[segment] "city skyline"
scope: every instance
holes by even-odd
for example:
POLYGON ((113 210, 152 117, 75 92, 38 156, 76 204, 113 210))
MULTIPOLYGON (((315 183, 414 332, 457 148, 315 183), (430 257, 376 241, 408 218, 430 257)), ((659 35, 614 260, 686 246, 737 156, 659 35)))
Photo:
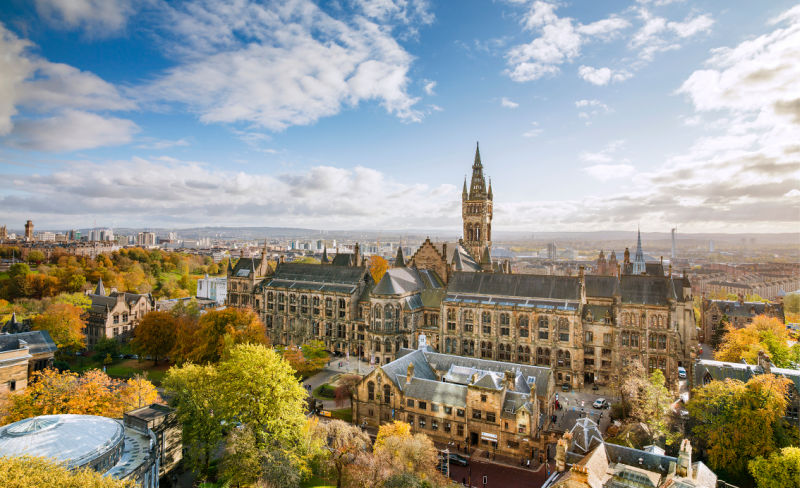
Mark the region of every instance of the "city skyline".
POLYGON ((319 5, 301 0, 280 6, 250 2, 225 7, 212 1, 171 3, 87 0, 70 4, 41 0, 9 3, 0 8, 0 51, 7 53, 0 82, 0 173, 8 183, 0 194, 6 226, 17 227, 30 217, 40 229, 97 226, 172 228, 227 225, 345 229, 459 229, 461 183, 470 171, 476 140, 480 140, 484 168, 495 189, 495 231, 641 230, 668 232, 676 223, 683 232, 797 232, 800 219, 800 167, 796 142, 800 133, 800 68, 793 62, 800 39, 800 6, 774 1, 768 7, 739 3, 649 1, 604 3, 466 2, 458 7, 422 1, 392 2, 353 1, 319 5))

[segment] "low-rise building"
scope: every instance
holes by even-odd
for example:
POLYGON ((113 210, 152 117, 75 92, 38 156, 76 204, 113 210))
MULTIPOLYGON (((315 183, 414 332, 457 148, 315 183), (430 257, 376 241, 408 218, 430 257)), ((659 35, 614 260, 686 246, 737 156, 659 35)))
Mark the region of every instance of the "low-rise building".
POLYGON ((711 341, 718 329, 723 326, 722 322, 728 322, 736 328, 742 328, 749 323, 758 315, 765 315, 777 318, 783 323, 785 319, 783 304, 779 303, 751 302, 744 301, 743 295, 739 295, 739 300, 726 300, 702 299, 700 342, 711 341))
POLYGON ((678 457, 667 456, 656 450, 641 450, 604 442, 596 423, 588 418, 582 418, 577 421, 575 426, 558 441, 556 448, 556 470, 545 482, 542 488, 717 488, 717 475, 701 461, 692 462, 692 446, 686 438, 682 441, 678 457))
POLYGON ((160 404, 153 404, 124 413, 124 426, 135 428, 141 431, 150 430, 155 434, 159 469, 159 477, 162 477, 175 469, 182 459, 182 432, 181 425, 174 410, 166 405, 160 404))
POLYGON ((553 405, 554 385, 553 374, 550 368, 485 360, 438 353, 425 344, 425 335, 420 335, 420 348, 415 350, 403 349, 398 354, 398 359, 378 367, 362 379, 356 388, 352 407, 354 423, 374 427, 397 420, 408 422, 414 431, 427 434, 434 442, 453 445, 457 447, 468 446, 489 450, 502 455, 518 457, 532 457, 533 449, 540 447, 540 435, 553 405))
POLYGON ((201 298, 213 300, 220 305, 224 305, 227 297, 227 277, 211 277, 207 274, 205 274, 204 278, 197 280, 197 285, 196 294, 197 298, 201 298))
POLYGON ((10 393, 25 390, 32 374, 36 371, 42 370, 52 365, 55 351, 57 347, 47 331, 31 331, 19 333, 0 335, 0 398, 10 393))
POLYGON ((121 342, 127 342, 132 338, 134 329, 143 316, 155 308, 155 302, 151 294, 141 294, 113 291, 108 295, 105 294, 105 289, 101 279, 99 281, 94 294, 88 294, 92 302, 89 311, 89 315, 86 325, 87 347, 92 348, 101 338, 112 338, 121 342))

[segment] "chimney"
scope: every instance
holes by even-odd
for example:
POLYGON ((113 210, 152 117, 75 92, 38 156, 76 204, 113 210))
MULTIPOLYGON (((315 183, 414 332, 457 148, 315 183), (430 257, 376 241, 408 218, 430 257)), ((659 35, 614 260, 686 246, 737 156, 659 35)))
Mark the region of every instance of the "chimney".
POLYGON ((766 375, 771 373, 771 366, 772 366, 770 357, 762 350, 759 350, 758 354, 757 363, 762 369, 766 375))
POLYGON ((356 266, 360 266, 359 256, 360 252, 360 248, 359 243, 356 243, 354 249, 354 254, 353 265, 356 266))
POLYGON ((471 377, 471 383, 473 384, 477 381, 478 373, 476 372, 474 372, 471 377))
POLYGON ((505 386, 508 391, 514 391, 514 389, 515 377, 513 372, 509 370, 504 371, 505 379, 505 386))
POLYGON ((414 364, 410 362, 407 368, 406 383, 407 384, 409 384, 414 374, 414 364))
POLYGON ((446 263, 447 257, 447 244, 445 241, 442 246, 442 253, 445 260, 446 263))
POLYGON ((567 441, 569 437, 571 437, 569 433, 565 433, 563 437, 558 440, 556 448, 556 454, 555 458, 556 464, 556 469, 559 473, 565 471, 566 467, 566 463, 567 441))
POLYGON ((617 277, 620 278, 621 276, 621 266, 618 262, 617 267, 617 277))
POLYGON ((692 478, 692 447, 690 441, 687 439, 683 439, 680 446, 676 469, 676 475, 687 478, 692 478))

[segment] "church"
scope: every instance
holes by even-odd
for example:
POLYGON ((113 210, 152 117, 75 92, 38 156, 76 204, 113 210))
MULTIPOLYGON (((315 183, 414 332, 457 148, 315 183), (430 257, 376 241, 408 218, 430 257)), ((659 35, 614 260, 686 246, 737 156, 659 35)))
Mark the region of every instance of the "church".
POLYGON ((228 270, 230 306, 249 306, 258 311, 274 344, 300 344, 312 340, 322 340, 330 350, 355 356, 383 365, 398 359, 401 350, 417 349, 420 335, 426 336, 429 347, 438 352, 478 359, 552 368, 555 383, 575 388, 616 382, 620 371, 632 361, 640 361, 649 373, 661 369, 670 385, 678 385, 678 366, 690 368, 697 341, 690 282, 686 276, 674 276, 644 264, 640 237, 633 263, 627 253, 621 266, 605 264, 602 273, 591 275, 582 270, 575 276, 512 274, 510 263, 492 260, 493 188, 485 179, 480 152, 476 146, 469 186, 465 178, 462 194, 463 237, 457 242, 433 242, 428 238, 408 259, 399 247, 393 264, 378 283, 374 283, 357 245, 353 253, 337 255, 332 262, 319 264, 280 263, 272 270, 263 259, 242 259, 228 270))

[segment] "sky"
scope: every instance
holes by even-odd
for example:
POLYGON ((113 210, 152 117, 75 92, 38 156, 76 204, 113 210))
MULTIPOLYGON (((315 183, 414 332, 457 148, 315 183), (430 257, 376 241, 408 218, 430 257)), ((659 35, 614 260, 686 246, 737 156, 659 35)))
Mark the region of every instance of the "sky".
POLYGON ((613 1, 447 0, 263 0, 6 0, 0 3, 0 225, 19 230, 31 218, 39 229, 90 227, 290 226, 316 229, 459 230, 461 187, 479 140, 484 168, 494 187, 495 231, 564 231, 623 230, 703 232, 799 232, 800 224, 800 4, 789 2, 643 0, 613 1))

